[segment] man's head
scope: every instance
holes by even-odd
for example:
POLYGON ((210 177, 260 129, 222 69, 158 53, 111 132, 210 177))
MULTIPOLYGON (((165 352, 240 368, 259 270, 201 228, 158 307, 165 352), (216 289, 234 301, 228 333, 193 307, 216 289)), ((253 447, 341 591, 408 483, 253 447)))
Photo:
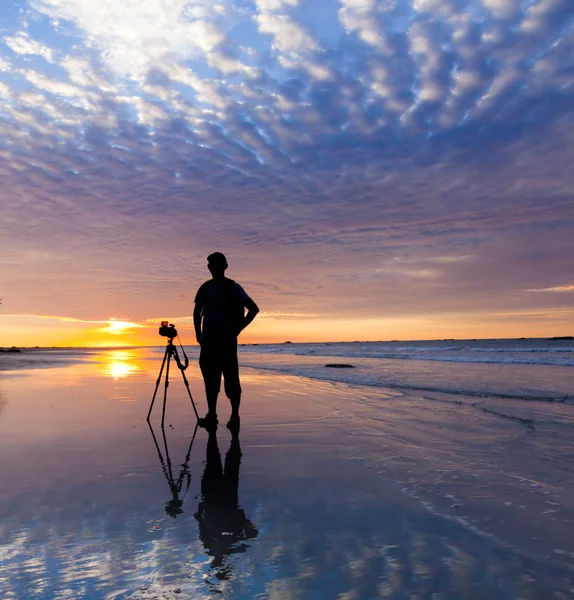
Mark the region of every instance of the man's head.
POLYGON ((208 264, 208 268, 213 276, 214 277, 222 277, 224 273, 228 266, 227 261, 225 255, 219 252, 211 253, 207 258, 208 264))

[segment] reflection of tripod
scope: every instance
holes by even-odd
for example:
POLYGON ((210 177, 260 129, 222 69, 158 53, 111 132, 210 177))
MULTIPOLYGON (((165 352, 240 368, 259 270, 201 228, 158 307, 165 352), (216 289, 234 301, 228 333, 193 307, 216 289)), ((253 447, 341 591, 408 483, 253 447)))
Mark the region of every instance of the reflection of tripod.
POLYGON ((152 410, 161 379, 163 371, 167 361, 163 402, 162 417, 161 426, 164 427, 165 414, 167 397, 167 392, 169 384, 169 377, 170 359, 173 356, 182 375, 189 397, 197 419, 199 420, 199 416, 189 388, 189 384, 184 372, 188 365, 187 357, 184 352, 186 362, 185 366, 181 363, 176 346, 173 343, 173 338, 170 337, 168 341, 160 371, 156 384, 150 407, 148 412, 147 419, 149 421, 152 410))
POLYGON ((165 506, 165 510, 168 515, 174 518, 183 513, 182 505, 191 483, 191 476, 188 465, 193 444, 197 430, 197 423, 196 425, 186 454, 184 463, 181 464, 181 470, 177 480, 173 476, 172 465, 169 453, 165 430, 162 426, 162 434, 165 452, 165 461, 163 456, 152 427, 148 420, 150 429, 162 468, 164 474, 168 482, 172 495, 172 499, 167 502, 165 506), (184 497, 180 500, 181 493, 185 481, 185 488, 184 497))

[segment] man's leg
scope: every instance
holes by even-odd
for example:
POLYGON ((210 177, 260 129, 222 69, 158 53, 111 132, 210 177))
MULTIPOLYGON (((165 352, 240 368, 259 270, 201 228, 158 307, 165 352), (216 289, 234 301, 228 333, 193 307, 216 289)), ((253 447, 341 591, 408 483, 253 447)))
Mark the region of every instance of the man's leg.
POLYGON ((221 383, 221 369, 218 358, 217 350, 209 346, 202 346, 200 354, 199 362, 205 386, 208 411, 205 419, 217 420, 217 401, 221 383))
POLYGON ((229 424, 239 425, 239 410, 241 399, 241 389, 239 375, 237 352, 237 345, 236 341, 226 346, 225 358, 222 367, 223 367, 224 385, 225 392, 230 401, 232 412, 229 424))
POLYGON ((208 416, 217 417, 217 406, 218 392, 208 391, 207 390, 206 394, 208 409, 208 416))

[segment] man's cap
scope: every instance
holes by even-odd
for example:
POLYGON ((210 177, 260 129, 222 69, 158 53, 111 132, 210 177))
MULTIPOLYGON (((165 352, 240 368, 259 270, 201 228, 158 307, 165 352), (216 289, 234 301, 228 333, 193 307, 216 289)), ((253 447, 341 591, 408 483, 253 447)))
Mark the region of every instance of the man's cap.
POLYGON ((220 252, 211 253, 207 258, 208 263, 215 266, 220 266, 227 267, 228 265, 226 258, 224 254, 220 252))

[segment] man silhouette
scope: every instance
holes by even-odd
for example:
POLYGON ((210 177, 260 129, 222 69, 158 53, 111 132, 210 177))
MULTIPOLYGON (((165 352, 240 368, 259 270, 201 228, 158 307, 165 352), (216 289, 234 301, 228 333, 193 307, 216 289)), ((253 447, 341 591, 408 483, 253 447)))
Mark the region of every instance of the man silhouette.
POLYGON ((208 266, 212 278, 201 285, 195 297, 194 320, 196 338, 201 347, 199 362, 205 385, 208 408, 206 416, 199 420, 199 425, 205 427, 217 426, 217 400, 223 375, 225 392, 230 401, 232 410, 231 417, 227 425, 229 428, 238 427, 240 422, 239 411, 241 396, 237 354, 237 338, 240 332, 251 323, 260 310, 240 285, 225 276, 225 271, 228 266, 226 258, 222 253, 216 252, 207 256, 208 266), (248 312, 243 312, 246 307, 248 312))

